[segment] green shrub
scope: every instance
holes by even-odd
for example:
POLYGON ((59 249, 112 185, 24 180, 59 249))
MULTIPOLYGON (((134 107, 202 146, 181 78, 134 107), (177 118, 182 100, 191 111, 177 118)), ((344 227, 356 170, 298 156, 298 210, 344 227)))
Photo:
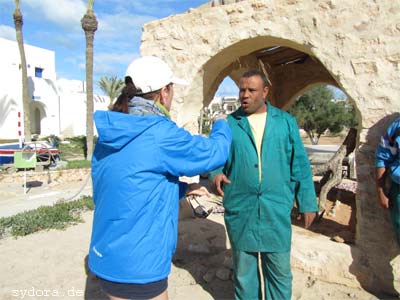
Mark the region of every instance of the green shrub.
POLYGON ((91 197, 83 197, 77 200, 69 202, 61 202, 51 206, 42 206, 34 210, 23 212, 13 216, 0 218, 0 238, 10 234, 15 237, 20 236, 25 236, 40 230, 51 229, 65 229, 68 225, 82 222, 81 215, 81 211, 94 210, 94 204, 91 197))
POLYGON ((85 157, 86 147, 86 137, 84 136, 76 136, 78 137, 66 138, 65 141, 70 143, 62 143, 58 140, 57 145, 58 148, 61 152, 60 157, 64 160, 74 159, 79 158, 83 158, 85 157))
POLYGON ((68 161, 67 162, 67 167, 66 165, 65 169, 71 169, 86 168, 90 168, 91 166, 91 162, 86 160, 70 160, 68 161))

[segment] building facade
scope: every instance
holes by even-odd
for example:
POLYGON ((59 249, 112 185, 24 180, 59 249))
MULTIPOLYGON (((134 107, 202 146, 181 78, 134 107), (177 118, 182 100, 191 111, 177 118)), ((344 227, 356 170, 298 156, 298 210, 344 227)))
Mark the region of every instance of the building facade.
MULTIPOLYGON (((86 91, 85 82, 77 80, 57 79, 55 63, 55 52, 53 51, 25 44, 25 53, 26 57, 30 108, 31 134, 42 136, 54 135, 67 137, 69 136, 84 135, 86 131, 86 91)), ((0 139, 17 139, 23 136, 22 74, 21 76, 20 56, 17 42, 0 38, 0 47, 3 51, 0 60, 0 139)), ((107 109, 107 98, 95 95, 95 110, 102 109, 107 109)))

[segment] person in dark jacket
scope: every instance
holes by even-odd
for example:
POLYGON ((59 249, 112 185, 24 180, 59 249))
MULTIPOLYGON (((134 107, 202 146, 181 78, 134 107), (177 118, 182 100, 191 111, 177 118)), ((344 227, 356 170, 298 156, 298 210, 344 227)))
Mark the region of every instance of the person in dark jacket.
MULTIPOLYGON (((216 120, 209 138, 191 134, 178 126, 170 119, 169 112, 174 92, 172 84, 183 84, 183 80, 175 77, 170 68, 162 59, 150 56, 134 60, 127 69, 126 85, 111 111, 97 111, 94 116, 98 137, 92 160, 92 176, 95 207, 92 234, 89 252, 89 266, 92 272, 98 276, 101 286, 111 299, 168 299, 167 290, 167 281, 171 266, 171 261, 176 247, 179 200, 193 188, 179 181, 179 176, 193 176, 210 171, 224 164, 228 156, 231 140, 231 132, 225 119, 216 120)), ((194 193, 201 194, 205 191, 197 188, 194 193)))
POLYGON ((237 111, 228 116, 228 123, 232 130, 233 140, 228 160, 224 166, 211 173, 213 190, 223 196, 223 203, 225 210, 225 221, 232 248, 234 273, 235 299, 252 300, 262 298, 261 281, 264 282, 265 299, 291 300, 292 278, 290 263, 291 233, 291 212, 296 198, 299 211, 303 213, 306 228, 312 223, 318 210, 316 198, 309 161, 301 139, 295 118, 265 101, 269 91, 265 75, 256 69, 245 73, 240 80, 239 95, 241 106, 237 111), (261 259, 262 273, 258 268, 261 259))
POLYGON ((387 129, 385 133, 381 138, 381 140, 376 150, 375 159, 376 173, 376 186, 378 197, 378 202, 381 207, 385 209, 389 209, 392 223, 396 236, 398 245, 400 245, 400 119, 396 119, 387 129), (390 187, 387 191, 385 182, 388 176, 390 179, 390 187))

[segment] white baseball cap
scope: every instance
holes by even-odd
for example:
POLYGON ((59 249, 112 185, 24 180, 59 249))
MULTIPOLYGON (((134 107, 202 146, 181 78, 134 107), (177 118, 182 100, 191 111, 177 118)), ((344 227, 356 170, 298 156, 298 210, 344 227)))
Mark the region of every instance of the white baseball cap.
POLYGON ((144 56, 139 58, 132 61, 128 68, 126 72, 126 76, 130 76, 133 82, 138 90, 138 94, 143 94, 151 92, 156 91, 166 86, 171 83, 182 85, 188 85, 188 82, 186 80, 176 77, 173 73, 171 69, 166 62, 159 58, 154 56, 144 56))

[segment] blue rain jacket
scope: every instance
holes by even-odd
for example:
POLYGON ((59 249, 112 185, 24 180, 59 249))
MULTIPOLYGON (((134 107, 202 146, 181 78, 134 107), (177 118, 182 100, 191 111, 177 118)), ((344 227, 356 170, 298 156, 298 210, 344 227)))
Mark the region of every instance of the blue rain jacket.
POLYGON ((89 266, 92 272, 106 280, 124 283, 148 283, 166 278, 170 272, 172 257, 176 248, 179 201, 187 187, 178 181, 178 176, 193 176, 210 171, 224 164, 228 156, 231 142, 231 132, 226 121, 218 120, 214 125, 209 138, 191 134, 164 116, 141 116, 105 111, 98 111, 93 115, 99 136, 92 159, 93 192, 95 207, 91 242, 89 252, 89 266))

